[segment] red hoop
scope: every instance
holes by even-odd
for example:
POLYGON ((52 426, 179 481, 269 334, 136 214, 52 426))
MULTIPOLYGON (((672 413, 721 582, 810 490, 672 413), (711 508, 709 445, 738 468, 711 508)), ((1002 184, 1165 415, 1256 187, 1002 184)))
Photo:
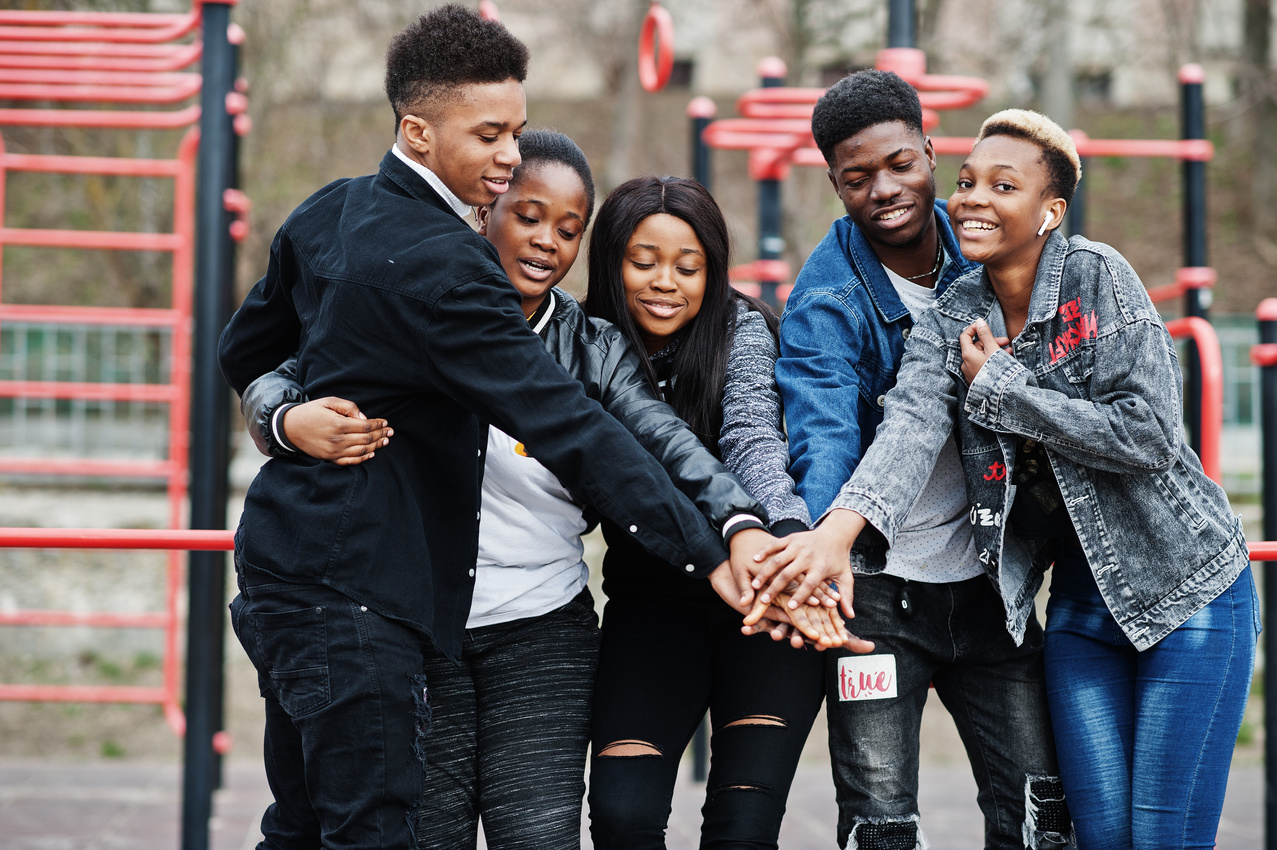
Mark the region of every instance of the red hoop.
POLYGON ((647 92, 656 92, 662 90, 668 82, 674 64, 674 44, 673 23, 670 14, 659 3, 653 2, 644 18, 639 40, 638 63, 639 79, 642 86, 647 92), (655 45, 659 39, 660 51, 659 56, 655 45))

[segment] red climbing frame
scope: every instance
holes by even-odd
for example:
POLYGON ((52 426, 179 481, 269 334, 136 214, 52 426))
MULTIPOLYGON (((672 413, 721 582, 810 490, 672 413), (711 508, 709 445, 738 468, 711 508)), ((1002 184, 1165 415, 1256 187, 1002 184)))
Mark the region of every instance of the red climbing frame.
MULTIPOLYGON (((181 527, 188 472, 192 307, 195 230, 195 171, 198 137, 200 74, 186 70, 200 60, 201 43, 189 40, 199 29, 202 7, 197 0, 189 13, 178 15, 57 12, 0 12, 0 100, 41 103, 41 107, 0 109, 0 126, 154 129, 186 129, 172 160, 8 153, 0 136, 0 247, 12 245, 74 250, 157 251, 171 255, 171 304, 159 309, 5 304, 0 288, 0 326, 16 323, 50 323, 168 329, 171 337, 167 384, 78 383, 47 381, 0 381, 0 397, 157 402, 168 406, 168 453, 162 460, 144 461, 79 458, 0 458, 0 473, 160 479, 166 482, 169 527, 181 527), (173 230, 165 233, 12 228, 4 220, 5 177, 10 171, 171 179, 173 188, 173 230)), ((135 613, 23 610, 0 613, 0 625, 151 628, 164 629, 163 685, 157 688, 0 684, 0 700, 160 703, 170 726, 180 734, 186 725, 180 705, 180 607, 183 570, 179 549, 208 548, 206 536, 215 535, 215 548, 228 548, 229 532, 91 532, 94 547, 170 548, 164 611, 135 613)), ((1 545, 36 545, 38 539, 60 541, 42 546, 90 546, 72 530, 32 530, 12 531, 1 545)), ((227 207, 243 216, 249 205, 241 193, 227 193, 227 207)), ((240 114, 237 129, 248 130, 242 101, 228 101, 228 109, 240 114)))

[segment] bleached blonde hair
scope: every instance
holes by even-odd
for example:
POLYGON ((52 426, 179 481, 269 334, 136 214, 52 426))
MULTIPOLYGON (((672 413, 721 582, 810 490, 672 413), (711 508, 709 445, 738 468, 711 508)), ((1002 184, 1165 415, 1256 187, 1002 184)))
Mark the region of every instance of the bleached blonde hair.
POLYGON ((1061 126, 1048 117, 1035 111, 1022 109, 1006 109, 992 115, 984 121, 975 141, 977 145, 988 137, 1002 135, 1026 140, 1038 146, 1043 151, 1043 160, 1049 172, 1049 190, 1053 196, 1061 197, 1070 203, 1081 176, 1081 163, 1074 141, 1061 126))

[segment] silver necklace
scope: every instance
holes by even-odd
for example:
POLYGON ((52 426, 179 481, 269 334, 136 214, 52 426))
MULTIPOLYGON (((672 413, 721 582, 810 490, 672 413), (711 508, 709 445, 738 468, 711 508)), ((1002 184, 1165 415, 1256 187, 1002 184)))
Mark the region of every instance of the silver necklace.
POLYGON ((912 281, 916 280, 937 274, 941 267, 943 256, 943 250, 941 242, 937 234, 937 255, 933 269, 927 272, 913 276, 902 276, 904 280, 912 281))

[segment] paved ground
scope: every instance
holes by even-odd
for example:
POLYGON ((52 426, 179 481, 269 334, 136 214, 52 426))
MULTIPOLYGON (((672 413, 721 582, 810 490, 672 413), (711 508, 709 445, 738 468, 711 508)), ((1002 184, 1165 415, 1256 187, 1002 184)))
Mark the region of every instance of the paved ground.
MULTIPOLYGON (((77 763, 0 761, 0 845, 10 850, 173 850, 179 846, 180 775, 178 766, 135 762, 77 763)), ((956 766, 924 767, 921 805, 925 828, 934 850, 980 850, 983 830, 974 804, 975 787, 967 771, 956 766)), ((270 797, 259 764, 242 759, 227 764, 225 788, 218 793, 210 833, 212 850, 252 850, 260 836, 256 825, 270 797)), ((798 772, 780 842, 782 850, 828 850, 833 847, 834 804, 827 766, 806 760, 798 772)), ((1219 850, 1250 850, 1262 845, 1262 768, 1238 766, 1233 772, 1218 841, 1219 850)), ((685 775, 680 782, 667 842, 671 850, 695 849, 701 788, 685 775)))

